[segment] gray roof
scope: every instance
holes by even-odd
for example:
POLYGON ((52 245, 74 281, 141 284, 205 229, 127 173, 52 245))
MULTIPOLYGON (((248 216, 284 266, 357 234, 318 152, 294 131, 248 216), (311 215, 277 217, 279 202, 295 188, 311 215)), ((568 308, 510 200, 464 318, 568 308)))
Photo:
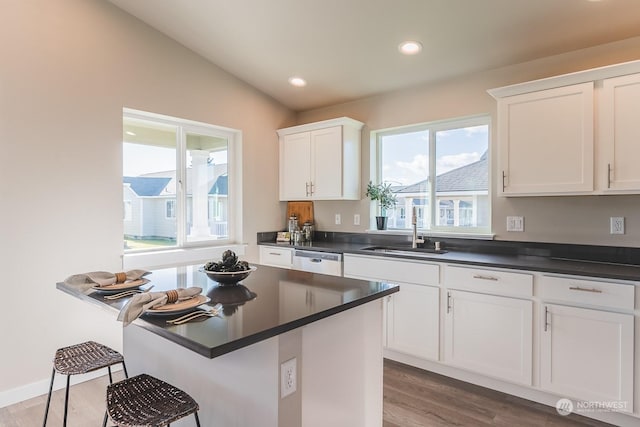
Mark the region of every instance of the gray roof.
POLYGON ((123 182, 130 185, 132 190, 139 196, 159 196, 172 178, 166 177, 123 177, 123 182))
POLYGON ((436 177, 436 193, 447 192, 472 191, 484 191, 488 190, 488 178, 487 155, 485 153, 480 160, 442 174, 436 177))
MULTIPOLYGON (((436 193, 440 193, 470 191, 488 191, 488 179, 487 152, 485 152, 479 160, 473 163, 468 164, 441 174, 436 177, 436 193)), ((427 191, 427 179, 419 182, 402 187, 403 186, 392 187, 393 191, 398 194, 407 193, 418 193, 427 191)))
POLYGON ((209 192, 210 195, 216 195, 214 194, 223 195, 228 195, 228 176, 226 174, 218 176, 218 177, 212 186, 209 192))

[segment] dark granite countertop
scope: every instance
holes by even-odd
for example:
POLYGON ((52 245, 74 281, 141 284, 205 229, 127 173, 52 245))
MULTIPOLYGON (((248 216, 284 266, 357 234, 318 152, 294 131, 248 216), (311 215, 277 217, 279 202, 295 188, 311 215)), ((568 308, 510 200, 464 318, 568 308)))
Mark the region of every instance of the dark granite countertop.
POLYGON ((264 245, 341 253, 347 253, 376 256, 488 267, 513 269, 631 281, 640 281, 640 255, 637 248, 619 248, 577 245, 482 241, 461 241, 453 239, 436 239, 443 242, 443 246, 447 251, 441 254, 421 254, 417 256, 392 254, 364 250, 364 248, 375 246, 390 246, 410 249, 410 243, 406 237, 396 238, 370 237, 355 234, 349 237, 345 237, 348 233, 327 236, 319 240, 301 245, 288 245, 260 239, 271 237, 267 233, 259 235, 259 244, 264 245))
MULTIPOLYGON (((144 315, 135 321, 136 325, 192 350, 208 358, 213 358, 250 345, 391 294, 400 290, 397 285, 371 281, 367 281, 261 266, 239 285, 222 287, 198 270, 202 265, 189 265, 155 270, 147 277, 151 282, 144 286, 154 285, 153 292, 198 285, 211 300, 207 305, 212 306, 222 302, 222 315, 177 326, 168 325, 166 321, 169 317, 144 315)), ((57 289, 115 312, 120 310, 129 298, 113 301, 105 300, 103 295, 95 291, 84 294, 62 283, 57 283, 57 289)))

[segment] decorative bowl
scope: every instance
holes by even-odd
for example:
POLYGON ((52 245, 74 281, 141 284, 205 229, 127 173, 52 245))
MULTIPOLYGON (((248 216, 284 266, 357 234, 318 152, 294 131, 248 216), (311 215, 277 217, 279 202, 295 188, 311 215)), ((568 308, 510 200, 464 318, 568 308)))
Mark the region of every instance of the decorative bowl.
POLYGON ((222 285, 231 285, 235 284, 248 277, 251 273, 258 268, 254 266, 250 266, 250 269, 248 270, 233 272, 218 272, 205 270, 204 268, 201 268, 200 271, 204 272, 209 278, 217 282, 222 285))

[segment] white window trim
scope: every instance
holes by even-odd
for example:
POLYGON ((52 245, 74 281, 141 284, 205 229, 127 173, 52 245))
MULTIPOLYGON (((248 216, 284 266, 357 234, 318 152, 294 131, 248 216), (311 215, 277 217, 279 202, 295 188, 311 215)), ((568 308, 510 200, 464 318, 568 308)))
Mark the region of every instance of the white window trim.
MULTIPOLYGON (((435 171, 435 132, 461 128, 484 125, 488 125, 488 186, 489 210, 488 215, 489 219, 489 227, 477 227, 472 231, 458 227, 440 227, 429 229, 417 229, 421 235, 431 237, 458 238, 488 240, 494 239, 495 235, 492 231, 491 214, 493 197, 491 147, 492 135, 491 116, 487 114, 476 115, 402 126, 370 131, 370 180, 377 184, 381 176, 381 165, 378 161, 381 155, 380 150, 380 136, 385 136, 402 133, 413 132, 424 130, 429 130, 429 172, 435 171)), ((377 214, 377 206, 375 202, 370 202, 370 228, 365 232, 375 234, 400 235, 410 235, 413 231, 406 229, 376 230, 374 218, 377 214)), ((435 203, 430 203, 429 221, 432 222, 434 217, 437 213, 437 207, 435 203)), ((430 180, 432 186, 434 180, 430 180)))
POLYGON ((177 174, 176 203, 176 214, 178 218, 184 218, 186 211, 186 201, 183 195, 184 189, 183 184, 186 179, 186 168, 177 166, 185 164, 186 144, 186 133, 191 132, 212 136, 227 138, 228 142, 227 162, 228 166, 228 191, 232 196, 228 205, 228 225, 229 239, 210 241, 188 242, 186 238, 185 221, 178 221, 176 225, 178 232, 185 237, 179 247, 165 248, 154 248, 145 250, 127 251, 123 253, 123 268, 141 268, 209 260, 221 255, 225 249, 231 249, 240 255, 244 253, 245 245, 241 243, 243 239, 242 213, 242 131, 221 126, 132 109, 124 107, 123 112, 123 117, 134 119, 149 120, 178 127, 178 139, 176 149, 177 174))

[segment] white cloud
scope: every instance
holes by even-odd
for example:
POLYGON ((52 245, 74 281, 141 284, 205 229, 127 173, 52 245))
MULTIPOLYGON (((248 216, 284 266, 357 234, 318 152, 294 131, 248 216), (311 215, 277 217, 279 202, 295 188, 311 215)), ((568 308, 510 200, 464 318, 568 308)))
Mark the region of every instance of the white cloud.
POLYGON ((461 153, 459 154, 442 156, 441 158, 437 159, 437 173, 438 175, 474 162, 479 160, 481 158, 481 154, 476 152, 470 153, 461 153))
POLYGON ((427 155, 421 154, 416 154, 410 162, 398 161, 395 164, 396 168, 394 168, 395 173, 398 174, 397 182, 399 182, 405 185, 411 184, 424 179, 427 177, 428 165, 429 161, 427 155))

